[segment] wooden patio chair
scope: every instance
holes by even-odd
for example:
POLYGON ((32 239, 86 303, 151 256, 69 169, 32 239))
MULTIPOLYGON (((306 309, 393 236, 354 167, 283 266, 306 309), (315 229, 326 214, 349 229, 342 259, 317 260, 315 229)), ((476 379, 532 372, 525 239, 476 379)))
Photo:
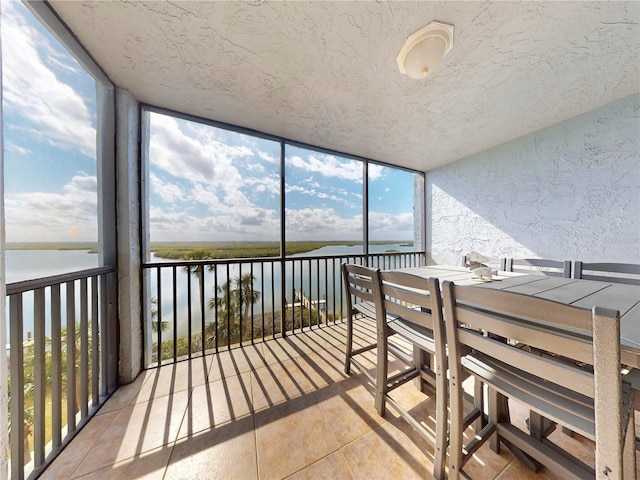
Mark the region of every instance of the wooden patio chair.
MULTIPOLYGON (((347 303, 347 328, 346 351, 344 370, 346 374, 350 374, 352 364, 367 376, 374 385, 376 379, 368 373, 367 369, 356 357, 361 354, 376 349, 377 345, 375 340, 369 342, 354 349, 354 321, 368 319, 372 330, 370 336, 374 339, 376 315, 374 302, 372 276, 374 269, 354 264, 343 263, 342 267, 343 279, 346 291, 347 303)), ((361 322, 366 327, 366 322, 361 322)))
POLYGON ((546 259, 530 258, 507 258, 507 271, 558 277, 571 278, 571 261, 563 261, 546 259))
MULTIPOLYGON (((616 283, 620 283, 634 285, 640 285, 640 264, 614 263, 585 263, 577 260, 574 264, 574 278, 616 283)), ((629 374, 626 378, 630 381, 634 395, 634 408, 636 412, 640 412, 640 372, 636 369, 629 374)), ((640 437, 636 437, 636 449, 640 451, 640 437)))
POLYGON ((466 462, 481 445, 494 434, 502 441, 540 462, 561 478, 571 479, 596 478, 618 479, 635 477, 634 425, 631 387, 621 379, 620 360, 619 312, 597 307, 587 310, 512 292, 456 286, 451 282, 444 282, 442 288, 447 342, 449 354, 450 428, 449 479, 458 479, 466 462), (461 374, 468 372, 489 389, 488 424, 467 445, 463 445, 463 420, 461 374), (541 424, 544 417, 596 441, 595 471, 546 438, 541 424), (533 412, 531 432, 525 432, 510 423, 508 415, 501 406, 499 394, 524 404, 533 412), (492 338, 494 334, 571 357, 575 362, 563 362, 533 354, 492 338), (592 364, 592 369, 578 368, 576 362, 592 364))
POLYGON ((585 263, 580 261, 576 261, 573 268, 574 278, 617 283, 621 283, 635 285, 640 285, 640 264, 616 263, 585 263))
POLYGON ((446 450, 446 429, 447 411, 446 376, 447 368, 442 319, 441 298, 438 279, 434 278, 427 279, 406 273, 395 271, 376 271, 373 276, 377 323, 378 349, 377 378, 375 400, 376 409, 380 415, 384 415, 387 402, 425 439, 434 445, 434 475, 436 479, 444 478, 444 469, 446 450), (436 404, 435 435, 418 421, 395 400, 391 392, 412 379, 416 379, 419 389, 424 392, 425 382, 435 388, 436 404), (407 340, 413 347, 413 362, 411 366, 389 377, 388 358, 389 338, 392 334, 407 340))

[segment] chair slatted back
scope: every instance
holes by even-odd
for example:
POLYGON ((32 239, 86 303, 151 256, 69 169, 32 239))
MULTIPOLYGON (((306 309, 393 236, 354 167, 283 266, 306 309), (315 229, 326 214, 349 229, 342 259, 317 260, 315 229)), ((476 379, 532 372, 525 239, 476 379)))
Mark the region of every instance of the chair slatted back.
POLYGON ((533 258, 527 258, 517 259, 511 258, 507 260, 507 271, 535 274, 558 277, 571 278, 571 262, 567 261, 533 258))
POLYGON ((640 285, 640 264, 616 263, 585 263, 580 261, 576 261, 573 268, 574 274, 574 278, 617 283, 621 283, 635 285, 640 285))
MULTIPOLYGON (((593 375, 583 368, 577 368, 574 362, 560 362, 555 359, 512 346, 495 338, 507 338, 516 343, 524 344, 580 363, 593 364, 593 311, 516 293, 470 287, 456 286, 447 281, 443 291, 445 298, 445 315, 447 319, 447 336, 450 351, 458 345, 465 345, 488 356, 554 384, 551 388, 565 387, 593 399, 595 389, 593 375)), ((603 320, 619 326, 616 312, 608 310, 611 319, 603 320)), ((455 351, 450 357, 455 357, 455 351)))
POLYGON ((342 268, 344 283, 348 299, 347 305, 349 309, 361 302, 374 302, 372 275, 374 270, 370 268, 354 264, 343 264, 342 268))
MULTIPOLYGON (((595 471, 610 478, 622 478, 624 467, 635 474, 634 430, 631 387, 622 382, 620 364, 620 312, 595 306, 588 310, 513 292, 461 286, 445 281, 442 286, 445 325, 449 355, 451 425, 449 478, 458 478, 459 471, 468 459, 462 439, 462 371, 471 372, 475 378, 490 387, 489 392, 498 392, 526 405, 541 418, 547 418, 596 441, 595 471), (526 345, 542 349, 537 353, 527 350, 526 345)), ((558 454, 559 445, 547 444, 513 427, 508 419, 497 416, 491 418, 487 428, 477 434, 478 442, 486 441, 494 428, 510 442, 517 441, 524 452, 566 475, 580 471, 575 477, 586 478, 593 474, 578 459, 558 454)))
MULTIPOLYGON (((384 271, 379 273, 380 289, 380 301, 383 306, 387 317, 398 317, 425 328, 434 330, 434 317, 437 321, 442 322, 441 308, 441 299, 438 279, 427 279, 404 272, 392 271, 384 271)), ((440 324, 435 327, 440 329, 440 324)))

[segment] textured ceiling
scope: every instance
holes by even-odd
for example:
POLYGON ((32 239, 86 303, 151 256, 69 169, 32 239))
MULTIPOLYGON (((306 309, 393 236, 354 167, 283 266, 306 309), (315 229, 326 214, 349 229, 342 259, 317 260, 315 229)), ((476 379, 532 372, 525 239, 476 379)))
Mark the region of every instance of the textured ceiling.
POLYGON ((143 102, 393 164, 426 171, 640 91, 640 2, 324 2, 181 2, 55 1, 49 2, 110 78, 143 102), (454 46, 440 68, 424 80, 416 81, 398 72, 395 58, 407 36, 435 19, 455 25, 454 46))

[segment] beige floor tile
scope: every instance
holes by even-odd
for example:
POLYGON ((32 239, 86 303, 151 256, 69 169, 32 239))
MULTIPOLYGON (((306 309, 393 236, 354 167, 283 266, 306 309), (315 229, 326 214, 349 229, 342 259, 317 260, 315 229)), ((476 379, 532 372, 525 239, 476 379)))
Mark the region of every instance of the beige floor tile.
POLYGON ((205 356, 189 361, 185 361, 151 370, 137 397, 136 402, 140 402, 147 401, 152 398, 158 398, 162 396, 190 389, 196 386, 204 384, 208 381, 208 373, 212 360, 212 356, 205 356))
POLYGON ((100 415, 96 415, 77 435, 69 446, 63 450, 55 460, 43 474, 40 478, 46 480, 59 480, 71 478, 76 469, 110 424, 117 417, 117 412, 113 411, 100 415))
MULTIPOLYGON (((276 478, 319 479, 431 478, 433 450, 390 406, 385 419, 378 416, 363 375, 354 370, 348 377, 343 373, 346 323, 338 323, 331 327, 313 328, 287 338, 225 351, 199 359, 145 371, 131 384, 121 387, 40 478, 47 479, 93 478, 198 479, 272 479, 276 478)), ((545 469, 536 475, 515 459, 504 447, 498 456, 485 444, 464 469, 474 478, 495 480, 525 479, 559 480, 545 469)), ((429 429, 434 427, 435 395, 420 393, 411 381, 393 392, 393 396, 429 429)), ((551 437, 583 458, 593 458, 593 442, 579 438, 570 438, 558 431, 551 437)), ((356 322, 355 342, 357 346, 373 340, 375 333, 372 323, 356 322)), ((511 404, 510 409, 514 424, 524 430, 528 411, 523 405, 511 404)), ((375 374, 375 350, 359 357, 375 374)), ((393 362, 389 371, 399 370, 401 363, 393 362)))
POLYGON ((236 348, 229 350, 221 350, 218 354, 212 355, 211 367, 209 373, 209 381, 217 380, 225 377, 232 376, 258 369, 266 365, 262 344, 255 344, 246 346, 242 348, 236 348))
POLYGON ((331 347, 337 347, 344 350, 346 335, 346 328, 340 328, 342 324, 338 323, 336 324, 324 325, 310 329, 305 331, 304 335, 300 336, 303 341, 315 352, 320 352, 331 347))
POLYGON ((295 472, 337 450, 338 445, 321 411, 317 406, 314 394, 306 394, 255 413, 256 432, 259 474, 262 479, 282 478, 295 472))
POLYGON ((339 445, 343 446, 383 424, 393 417, 393 412, 388 413, 386 418, 379 416, 374 407, 374 397, 358 378, 350 378, 327 386, 315 392, 318 406, 322 411, 339 445))
MULTIPOLYGON (((491 479, 496 477, 514 458, 510 451, 506 448, 502 447, 499 455, 491 450, 488 441, 480 448, 466 464, 463 469, 471 478, 476 478, 480 479, 485 478, 491 479)), ((465 443, 469 441, 473 432, 469 429, 465 435, 465 443)))
POLYGON ((311 386, 307 378, 297 365, 293 360, 288 360, 281 363, 266 366, 258 369, 251 373, 252 377, 252 383, 253 403, 254 411, 258 411, 267 407, 279 404, 289 399, 297 397, 311 390, 311 386))
POLYGON ((253 416, 247 416, 223 425, 177 441, 174 447, 167 469, 165 479, 178 480, 183 479, 188 480, 201 479, 205 480, 226 479, 239 479, 246 480, 257 479, 256 448, 253 416))
POLYGON ((516 459, 508 464, 498 476, 496 476, 496 480, 562 480, 558 477, 544 468, 537 473, 534 472, 528 468, 522 463, 516 459))
POLYGON ((313 353, 313 349, 303 340, 305 334, 298 334, 294 335, 289 335, 285 338, 278 338, 268 341, 263 344, 263 349, 266 363, 269 365, 276 363, 280 363, 289 360, 300 357, 302 355, 313 353))
POLYGON ((140 392, 144 384, 151 376, 155 375, 155 369, 142 371, 131 384, 122 385, 116 390, 99 411, 97 415, 115 411, 121 408, 129 406, 137 402, 140 395, 140 392))
POLYGON ((81 477, 77 477, 78 480, 113 480, 114 478, 125 479, 148 480, 163 480, 167 464, 173 447, 171 446, 165 446, 160 448, 149 451, 130 459, 120 462, 114 464, 93 472, 81 477))
POLYGON ((349 468, 340 451, 331 454, 306 467, 287 478, 287 480, 316 480, 321 479, 344 480, 349 480, 353 478, 349 468))
POLYGON ((180 438, 191 435, 248 415, 252 412, 251 374, 247 372, 242 374, 211 382, 194 388, 178 436, 180 438))
POLYGON ((120 461, 126 460, 134 456, 164 445, 172 444, 175 440, 183 418, 189 396, 189 391, 182 391, 175 394, 163 396, 148 402, 141 403, 119 410, 116 417, 105 430, 99 440, 79 466, 76 475, 84 475, 120 461))
POLYGON ((353 474, 354 479, 432 479, 433 458, 417 446, 407 431, 408 425, 401 419, 395 419, 368 433, 342 448, 343 455, 353 474))
POLYGON ((321 352, 308 354, 297 358, 295 361, 303 372, 306 374, 308 380, 312 387, 317 388, 322 387, 330 383, 342 380, 348 377, 344 372, 344 352, 335 347, 327 347, 327 349, 321 352))

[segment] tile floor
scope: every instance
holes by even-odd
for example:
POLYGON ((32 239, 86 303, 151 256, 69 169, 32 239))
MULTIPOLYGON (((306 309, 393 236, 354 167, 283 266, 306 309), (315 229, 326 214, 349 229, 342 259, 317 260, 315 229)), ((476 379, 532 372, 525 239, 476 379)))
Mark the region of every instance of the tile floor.
MULTIPOLYGON (((199 358, 143 372, 133 383, 119 388, 103 407, 43 474, 42 479, 326 479, 396 479, 431 478, 432 450, 390 407, 384 419, 377 415, 363 375, 353 371, 350 377, 343 373, 345 325, 336 325, 199 358)), ((467 465, 466 472, 476 479, 557 479, 545 469, 535 475, 504 449, 498 456, 484 445, 467 465)), ((410 408, 427 424, 433 424, 434 399, 420 393, 409 383, 400 388, 403 406, 410 408)), ((558 432, 553 435, 592 465, 594 445, 589 441, 574 439, 558 432)), ((374 332, 370 326, 362 325, 356 338, 362 343, 374 332)), ((512 417, 523 426, 526 411, 513 404, 512 417)))

